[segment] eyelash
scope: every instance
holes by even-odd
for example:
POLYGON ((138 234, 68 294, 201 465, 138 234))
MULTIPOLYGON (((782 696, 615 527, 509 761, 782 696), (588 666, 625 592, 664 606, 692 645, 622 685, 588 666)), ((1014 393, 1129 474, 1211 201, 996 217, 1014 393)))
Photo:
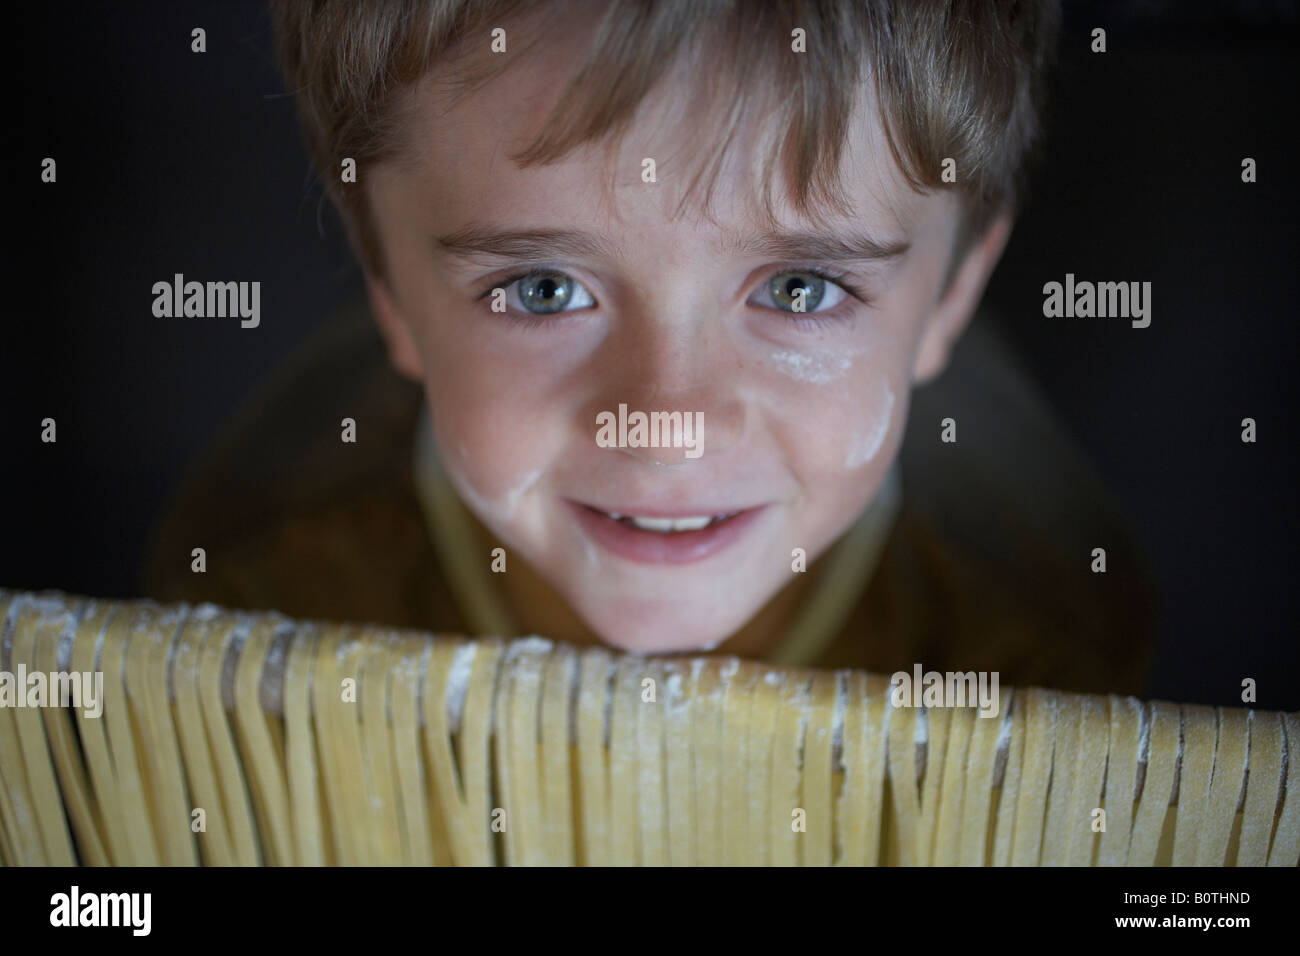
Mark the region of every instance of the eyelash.
POLYGON ((824 312, 799 314, 795 313, 785 313, 789 321, 802 328, 809 329, 822 329, 839 323, 850 317, 853 306, 849 298, 856 299, 861 305, 871 305, 871 299, 849 276, 811 265, 792 264, 780 268, 776 274, 783 272, 805 273, 838 285, 848 294, 843 302, 824 312))
MULTIPOLYGON (((507 288, 517 281, 534 276, 554 274, 569 275, 561 269, 541 266, 535 266, 528 269, 521 270, 492 281, 475 297, 475 301, 482 301, 491 295, 496 288, 507 288)), ((524 312, 509 316, 510 324, 514 328, 530 329, 554 326, 575 313, 567 312, 537 315, 524 312)), ((496 315, 508 315, 500 313, 492 313, 496 315)))
MULTIPOLYGON (((840 286, 848 295, 864 305, 871 305, 871 299, 845 274, 830 271, 817 266, 795 264, 782 265, 773 275, 785 272, 805 273, 840 286)), ((793 325, 810 329, 821 329, 840 322, 849 317, 850 306, 847 298, 832 309, 819 313, 783 313, 793 325)), ((538 275, 558 274, 569 275, 561 269, 538 266, 518 271, 493 281, 475 297, 475 301, 481 301, 491 295, 496 288, 506 288, 515 282, 538 275)), ((511 317, 511 324, 528 328, 557 325, 557 318, 587 310, 575 310, 575 313, 554 313, 550 315, 536 315, 524 312, 511 317)))

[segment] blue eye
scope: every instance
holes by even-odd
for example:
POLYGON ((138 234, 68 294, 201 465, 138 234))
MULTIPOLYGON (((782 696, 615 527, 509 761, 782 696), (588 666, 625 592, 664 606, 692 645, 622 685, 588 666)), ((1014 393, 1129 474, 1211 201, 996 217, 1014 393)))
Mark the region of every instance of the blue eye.
POLYGON ((814 270, 787 270, 776 274, 769 279, 766 290, 776 309, 796 315, 830 310, 844 301, 848 294, 829 277, 814 270))
POLYGON ((495 284, 493 288, 505 288, 507 308, 533 315, 549 315, 591 307, 595 304, 589 292, 573 278, 563 273, 551 271, 532 271, 508 278, 504 282, 495 284))

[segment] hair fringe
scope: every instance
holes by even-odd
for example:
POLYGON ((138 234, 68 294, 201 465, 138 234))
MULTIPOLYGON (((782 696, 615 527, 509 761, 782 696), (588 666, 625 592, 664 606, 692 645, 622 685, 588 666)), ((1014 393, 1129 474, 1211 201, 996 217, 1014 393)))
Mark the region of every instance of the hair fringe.
MULTIPOLYGON (((957 244, 962 249, 980 235, 998 212, 1020 203, 1027 166, 1038 156, 1046 79, 1060 25, 1059 0, 767 0, 758 5, 731 0, 607 0, 590 49, 535 140, 510 157, 522 166, 550 164, 585 144, 604 141, 610 151, 624 138, 645 98, 678 65, 698 66, 711 80, 693 112, 709 116, 726 104, 712 148, 692 175, 676 214, 704 187, 703 213, 711 215, 715 183, 746 115, 764 115, 761 206, 770 223, 774 220, 773 174, 779 170, 793 208, 806 217, 822 210, 848 214, 841 167, 854 108, 872 83, 890 155, 910 188, 921 192, 954 187, 941 181, 943 158, 956 159, 964 213, 957 244), (789 56, 791 28, 805 28, 810 55, 789 56)), ((556 10, 588 11, 592 5, 570 0, 541 4, 502 0, 270 0, 278 56, 316 168, 371 275, 385 276, 383 252, 361 189, 343 185, 334 171, 343 156, 363 165, 401 159, 408 104, 402 95, 436 66, 447 68, 440 78, 454 97, 472 91, 536 51, 556 10), (509 23, 512 57, 476 56, 467 39, 509 23)))

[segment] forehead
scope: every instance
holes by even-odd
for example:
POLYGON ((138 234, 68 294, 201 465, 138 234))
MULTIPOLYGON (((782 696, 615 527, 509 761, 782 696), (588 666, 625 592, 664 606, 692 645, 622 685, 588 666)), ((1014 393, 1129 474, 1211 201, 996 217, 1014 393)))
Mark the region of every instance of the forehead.
POLYGON ((524 168, 510 158, 544 133, 552 113, 583 59, 590 32, 576 30, 524 53, 475 89, 458 86, 460 65, 437 67, 404 93, 400 112, 402 151, 391 169, 416 191, 403 190, 407 209, 453 225, 507 215, 514 224, 544 225, 619 222, 663 223, 702 215, 717 223, 787 227, 865 226, 875 233, 904 239, 927 212, 927 201, 947 198, 916 193, 898 171, 886 139, 872 83, 864 82, 849 122, 840 164, 841 210, 813 207, 805 217, 795 209, 777 153, 791 133, 773 123, 768 92, 756 90, 732 122, 726 111, 735 103, 691 54, 679 58, 638 106, 621 137, 580 145, 553 163, 524 168), (762 197, 769 178, 774 220, 768 220, 762 197), (645 182, 646 160, 653 160, 655 182, 645 182))

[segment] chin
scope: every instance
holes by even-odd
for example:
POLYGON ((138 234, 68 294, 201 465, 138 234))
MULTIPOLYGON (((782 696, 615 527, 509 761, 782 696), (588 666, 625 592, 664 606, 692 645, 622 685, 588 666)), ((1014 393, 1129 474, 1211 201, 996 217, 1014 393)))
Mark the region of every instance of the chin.
POLYGON ((715 605, 695 616, 680 606, 669 603, 658 614, 643 608, 633 610, 621 605, 606 606, 582 612, 582 616, 589 627, 611 648, 631 654, 646 655, 685 653, 706 653, 714 649, 744 625, 748 617, 741 609, 723 618, 715 605))

